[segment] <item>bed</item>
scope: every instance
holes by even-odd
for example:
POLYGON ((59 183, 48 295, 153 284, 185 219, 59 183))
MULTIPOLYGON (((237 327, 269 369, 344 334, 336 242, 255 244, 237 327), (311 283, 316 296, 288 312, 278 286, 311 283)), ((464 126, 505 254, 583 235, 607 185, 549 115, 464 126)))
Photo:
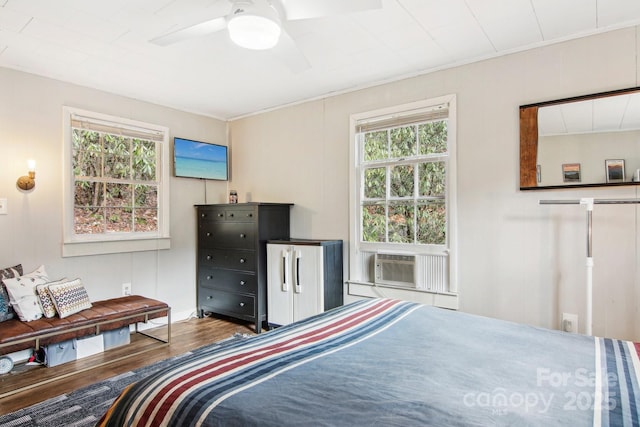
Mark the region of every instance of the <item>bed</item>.
POLYGON ((631 342, 565 333, 390 299, 372 299, 359 301, 181 362, 126 388, 100 421, 99 426, 298 426, 302 425, 349 426, 471 425, 610 426, 640 425, 640 378, 639 345, 631 342))

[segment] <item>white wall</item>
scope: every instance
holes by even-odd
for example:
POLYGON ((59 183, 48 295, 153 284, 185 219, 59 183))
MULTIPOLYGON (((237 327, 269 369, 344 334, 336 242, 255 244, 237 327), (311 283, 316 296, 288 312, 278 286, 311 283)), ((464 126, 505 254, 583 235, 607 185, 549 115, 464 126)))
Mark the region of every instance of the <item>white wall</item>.
MULTIPOLYGON (((585 318, 585 213, 581 207, 539 206, 540 199, 637 197, 635 187, 533 191, 519 192, 519 105, 629 87, 638 86, 638 48, 636 29, 631 28, 506 56, 298 105, 233 121, 230 125, 233 171, 231 187, 237 190, 241 201, 293 202, 292 235, 297 237, 349 239, 349 115, 399 104, 457 93, 458 147, 458 242, 460 310, 546 327, 559 328, 561 312, 578 313, 582 332, 585 318)), ((634 206, 600 206, 596 207, 594 223, 594 334, 640 340, 637 225, 638 209, 634 206)))
MULTIPOLYGON (((227 139, 227 124, 220 121, 48 79, 7 69, 0 68, 0 157, 0 198, 8 198, 8 215, 0 215, 0 268, 22 263, 26 273, 44 263, 50 278, 81 277, 92 300, 121 296, 123 282, 131 282, 133 292, 168 302, 172 306, 174 318, 185 317, 196 310, 195 282, 195 246, 196 228, 194 204, 205 203, 205 181, 171 177, 171 250, 66 258, 61 258, 62 225, 62 106, 66 105, 127 118, 168 126, 172 140, 176 136, 225 144, 227 139), (24 193, 17 189, 15 184, 18 177, 26 174, 26 160, 32 158, 37 160, 36 187, 32 192, 24 193)), ((226 202, 227 183, 210 181, 206 185, 207 202, 226 202)))

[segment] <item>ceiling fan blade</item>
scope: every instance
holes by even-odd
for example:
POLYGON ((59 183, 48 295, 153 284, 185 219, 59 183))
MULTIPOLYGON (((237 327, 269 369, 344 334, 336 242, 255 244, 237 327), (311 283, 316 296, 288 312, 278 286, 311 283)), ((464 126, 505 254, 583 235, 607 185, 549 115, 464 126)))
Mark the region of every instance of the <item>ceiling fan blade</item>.
POLYGON ((283 26, 278 44, 272 49, 273 54, 294 73, 299 73, 309 69, 311 65, 306 58, 293 39, 289 34, 283 26))
POLYGON ((324 0, 320 1, 316 0, 282 0, 283 5, 286 12, 287 19, 291 20, 315 18, 370 10, 382 8, 382 0, 324 0))
POLYGON ((227 27, 227 22, 226 17, 223 16, 194 25, 180 29, 152 39, 149 41, 152 43, 161 46, 166 46, 174 43, 192 38, 199 37, 211 34, 224 29, 227 27))

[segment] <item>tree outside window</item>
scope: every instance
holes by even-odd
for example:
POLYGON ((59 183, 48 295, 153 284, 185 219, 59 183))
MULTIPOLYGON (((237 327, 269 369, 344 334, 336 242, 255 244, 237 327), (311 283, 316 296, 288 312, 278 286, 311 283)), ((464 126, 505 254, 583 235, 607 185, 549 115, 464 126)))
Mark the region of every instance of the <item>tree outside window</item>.
POLYGON ((361 205, 362 229, 361 242, 396 243, 430 245, 445 245, 447 237, 446 181, 448 157, 447 147, 448 123, 446 119, 436 119, 359 133, 359 138, 362 145, 362 201, 361 205))
POLYGON ((158 152, 157 142, 111 134, 74 128, 72 132, 73 142, 73 170, 75 179, 74 192, 74 234, 93 234, 123 232, 156 232, 158 228, 158 180, 156 174, 156 164, 158 152))

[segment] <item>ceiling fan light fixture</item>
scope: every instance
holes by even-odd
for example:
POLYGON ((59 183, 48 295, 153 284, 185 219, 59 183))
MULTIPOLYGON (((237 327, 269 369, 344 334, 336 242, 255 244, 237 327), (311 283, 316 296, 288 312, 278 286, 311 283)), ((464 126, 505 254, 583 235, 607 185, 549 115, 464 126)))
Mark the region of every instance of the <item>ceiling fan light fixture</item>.
POLYGON ((251 4, 246 7, 237 8, 234 12, 228 23, 228 30, 231 40, 238 45, 247 49, 264 50, 273 48, 278 42, 281 32, 280 23, 276 11, 270 7, 262 8, 258 8, 251 4))

